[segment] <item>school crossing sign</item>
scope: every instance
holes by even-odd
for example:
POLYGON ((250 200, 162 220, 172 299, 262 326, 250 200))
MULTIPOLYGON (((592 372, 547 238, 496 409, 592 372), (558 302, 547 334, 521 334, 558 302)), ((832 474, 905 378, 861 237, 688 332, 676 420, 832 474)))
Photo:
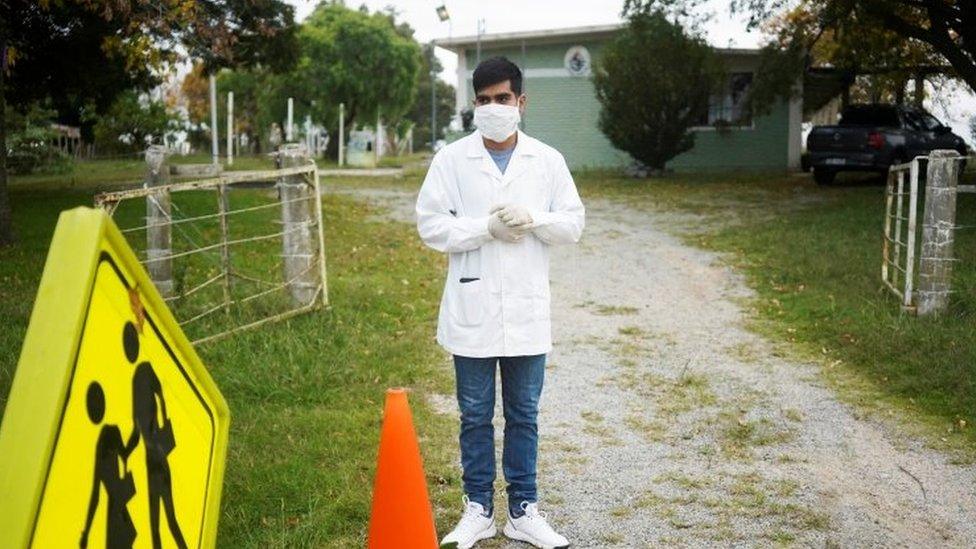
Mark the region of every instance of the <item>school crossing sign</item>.
POLYGON ((100 210, 80 208, 62 213, 54 235, 0 430, 0 532, 4 547, 208 547, 214 545, 229 422, 227 406, 205 368, 113 222, 100 210))

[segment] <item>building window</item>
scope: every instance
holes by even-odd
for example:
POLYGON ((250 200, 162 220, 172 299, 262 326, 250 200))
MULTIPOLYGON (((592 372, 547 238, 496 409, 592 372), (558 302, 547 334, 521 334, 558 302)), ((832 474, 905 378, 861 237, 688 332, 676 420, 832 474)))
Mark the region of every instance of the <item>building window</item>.
POLYGON ((709 104, 707 112, 701 114, 697 126, 702 127, 713 127, 719 125, 738 127, 745 127, 752 126, 752 114, 747 105, 747 97, 753 81, 753 72, 735 72, 729 74, 724 83, 723 90, 718 94, 712 95, 709 99, 709 104))

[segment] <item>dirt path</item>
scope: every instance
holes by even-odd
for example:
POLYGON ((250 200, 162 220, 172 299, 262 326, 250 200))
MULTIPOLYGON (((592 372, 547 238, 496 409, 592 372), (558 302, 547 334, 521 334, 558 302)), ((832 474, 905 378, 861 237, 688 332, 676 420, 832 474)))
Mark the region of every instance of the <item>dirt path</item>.
MULTIPOLYGON (((743 327, 746 315, 741 298, 752 295, 740 279, 714 255, 686 246, 663 230, 674 214, 651 214, 606 201, 588 201, 586 231, 580 246, 552 250, 553 349, 540 411, 540 505, 575 547, 714 546, 766 546, 776 543, 823 547, 909 546, 916 547, 976 547, 976 467, 950 464, 948 458, 898 434, 895 428, 860 418, 817 380, 817 366, 790 362, 776 356, 771 345, 743 327)), ((400 190, 364 190, 356 194, 390 206, 393 218, 412 222, 412 196, 400 190)), ((522 547, 496 540, 486 547, 522 547)), ((496 426, 503 425, 499 408, 496 426)), ((503 494, 501 477, 496 489, 503 494)))

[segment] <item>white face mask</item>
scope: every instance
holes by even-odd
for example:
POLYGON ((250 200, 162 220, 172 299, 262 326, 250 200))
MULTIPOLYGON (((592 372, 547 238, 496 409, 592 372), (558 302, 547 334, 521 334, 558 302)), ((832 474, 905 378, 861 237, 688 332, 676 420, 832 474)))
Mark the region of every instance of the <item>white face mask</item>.
POLYGON ((474 111, 474 125, 486 139, 496 142, 503 142, 516 132, 521 119, 518 107, 491 103, 476 107, 474 111))

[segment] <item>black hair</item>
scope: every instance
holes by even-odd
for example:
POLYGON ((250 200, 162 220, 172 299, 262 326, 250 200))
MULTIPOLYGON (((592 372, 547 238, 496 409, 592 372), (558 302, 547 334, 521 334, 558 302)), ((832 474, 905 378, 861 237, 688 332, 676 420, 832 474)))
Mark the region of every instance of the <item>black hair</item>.
POLYGON ((492 85, 498 84, 506 81, 510 81, 510 87, 517 97, 522 94, 522 72, 519 67, 504 57, 492 57, 479 63, 473 74, 473 86, 476 93, 492 85))

